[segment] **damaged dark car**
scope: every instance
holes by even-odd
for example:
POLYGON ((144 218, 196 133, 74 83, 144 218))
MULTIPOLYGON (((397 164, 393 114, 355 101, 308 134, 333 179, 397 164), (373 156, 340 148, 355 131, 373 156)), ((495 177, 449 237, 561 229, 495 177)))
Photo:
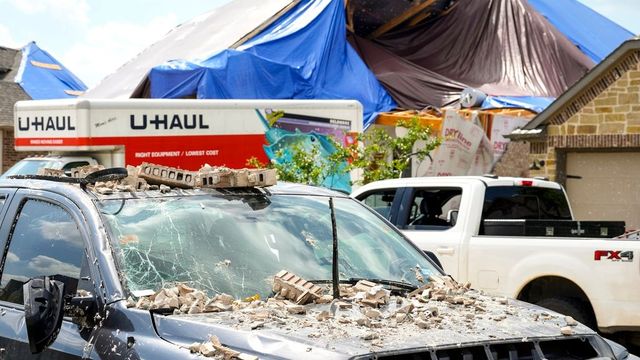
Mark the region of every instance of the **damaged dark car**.
POLYGON ((320 188, 289 184, 261 187, 169 187, 164 184, 133 188, 97 176, 91 181, 77 182, 37 176, 27 179, 3 180, 0 184, 1 215, 0 238, 4 248, 0 286, 0 358, 19 359, 194 359, 208 357, 223 359, 607 359, 638 359, 619 345, 609 341, 569 317, 514 300, 489 297, 444 275, 427 257, 377 213, 345 195, 320 188))

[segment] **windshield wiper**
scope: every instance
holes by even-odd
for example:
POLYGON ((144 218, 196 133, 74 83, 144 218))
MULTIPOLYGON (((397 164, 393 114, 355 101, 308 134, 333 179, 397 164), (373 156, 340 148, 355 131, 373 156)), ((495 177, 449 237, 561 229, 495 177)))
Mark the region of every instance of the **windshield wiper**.
MULTIPOLYGON (((364 280, 372 282, 377 284, 390 286, 396 289, 411 291, 416 290, 418 287, 410 283, 395 280, 391 280, 371 278, 359 278, 353 277, 346 279, 341 279, 338 283, 345 284, 355 284, 359 281, 364 280)), ((316 284, 330 284, 334 281, 326 279, 319 279, 317 280, 307 280, 310 282, 316 284)))
POLYGON ((350 283, 356 283, 361 280, 364 280, 379 284, 384 285, 395 287, 404 290, 412 291, 417 289, 418 287, 412 284, 403 281, 389 280, 385 279, 365 278, 350 278, 345 282, 350 283))

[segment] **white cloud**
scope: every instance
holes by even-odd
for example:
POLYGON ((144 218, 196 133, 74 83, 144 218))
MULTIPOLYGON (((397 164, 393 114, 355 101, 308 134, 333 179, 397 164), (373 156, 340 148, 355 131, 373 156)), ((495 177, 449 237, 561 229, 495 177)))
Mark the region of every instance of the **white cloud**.
POLYGON ((11 252, 10 251, 7 255, 6 261, 7 263, 18 262, 20 261, 20 258, 15 254, 11 252))
POLYGON ((70 245, 76 247, 80 246, 77 239, 81 236, 80 231, 74 221, 62 221, 54 222, 41 220, 38 225, 41 229, 41 236, 45 239, 53 241, 62 241, 66 242, 70 245))
POLYGON ((56 259, 42 255, 39 255, 29 261, 28 266, 31 270, 35 270, 36 274, 59 275, 57 274, 64 275, 71 277, 78 277, 80 273, 80 268, 70 264, 62 262, 56 259))
POLYGON ((114 72, 121 66, 156 41, 163 37, 166 33, 177 25, 177 18, 173 13, 163 16, 157 17, 145 24, 118 22, 111 22, 92 27, 87 30, 83 39, 74 45, 65 53, 58 59, 90 87, 94 86, 104 77, 114 72))
POLYGON ((86 0, 9 0, 8 2, 14 6, 18 10, 29 15, 44 13, 52 16, 56 18, 69 21, 71 23, 77 22, 82 23, 89 23, 89 6, 86 0))
POLYGON ((13 37, 11 33, 7 27, 1 24, 0 25, 0 46, 3 46, 13 48, 19 48, 21 47, 13 37))

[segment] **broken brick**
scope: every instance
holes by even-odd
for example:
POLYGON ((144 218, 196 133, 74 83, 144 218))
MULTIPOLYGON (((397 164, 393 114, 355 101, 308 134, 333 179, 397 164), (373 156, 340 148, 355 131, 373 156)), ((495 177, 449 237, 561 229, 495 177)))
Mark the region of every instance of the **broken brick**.
POLYGON ((152 164, 144 162, 138 168, 138 177, 144 179, 147 183, 159 185, 163 184, 179 188, 192 188, 196 187, 196 172, 188 171, 176 168, 152 164))
POLYGON ((329 311, 321 311, 316 317, 317 320, 320 321, 324 321, 329 319, 333 317, 329 311))
POLYGON ((578 323, 573 317, 569 316, 565 316, 565 321, 567 326, 574 327, 578 325, 578 323))
POLYGON ((275 185, 277 181, 276 169, 240 169, 236 170, 223 167, 210 167, 208 165, 200 169, 197 175, 197 186, 205 188, 245 187, 261 187, 275 185))
POLYGON ((306 313, 306 309, 303 305, 299 305, 295 304, 297 305, 286 305, 286 310, 291 314, 304 314, 306 313))
POLYGON ((565 326, 560 329, 561 334, 564 335, 568 336, 569 335, 573 335, 575 333, 572 327, 570 326, 565 326))
POLYGON ((282 297, 301 305, 307 304, 316 300, 322 295, 323 290, 322 288, 291 273, 285 270, 281 270, 274 278, 273 291, 277 293, 282 297))
POLYGON ((44 176, 63 177, 67 177, 67 176, 64 171, 64 170, 59 169, 45 168, 39 168, 36 174, 40 176, 44 176))
POLYGON ((369 309, 365 311, 365 316, 366 316, 371 319, 376 319, 380 318, 382 314, 381 313, 379 310, 375 309, 369 309))

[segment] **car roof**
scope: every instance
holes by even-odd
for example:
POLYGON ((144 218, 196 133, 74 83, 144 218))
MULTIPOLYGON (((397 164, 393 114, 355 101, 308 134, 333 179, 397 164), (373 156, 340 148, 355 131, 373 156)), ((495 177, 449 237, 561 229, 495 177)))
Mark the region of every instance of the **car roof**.
POLYGON ((503 177, 491 175, 485 176, 445 176, 423 177, 403 178, 382 180, 370 183, 363 186, 354 191, 351 195, 358 195, 364 192, 377 189, 408 187, 414 187, 435 185, 442 186, 455 186, 454 183, 467 182, 483 182, 487 187, 498 186, 519 186, 526 182, 531 181, 533 186, 557 189, 562 189, 558 183, 539 178, 503 177))
POLYGON ((87 155, 66 155, 46 154, 48 155, 38 156, 32 156, 21 159, 22 160, 31 161, 54 160, 59 160, 63 159, 68 160, 73 160, 78 159, 83 160, 87 159, 91 159, 94 157, 87 155))
POLYGON ((209 193, 224 195, 246 195, 257 194, 325 196, 338 197, 348 197, 348 195, 340 192, 321 187, 299 184, 283 182, 279 182, 275 185, 262 188, 220 188, 210 189, 206 188, 186 189, 180 189, 174 188, 169 191, 150 190, 137 192, 121 191, 115 191, 109 194, 103 194, 93 191, 90 186, 85 190, 81 189, 79 185, 49 180, 33 179, 0 179, 0 189, 5 188, 31 189, 36 190, 49 191, 70 197, 70 198, 87 197, 101 200, 113 198, 115 199, 128 198, 187 196, 209 193))

